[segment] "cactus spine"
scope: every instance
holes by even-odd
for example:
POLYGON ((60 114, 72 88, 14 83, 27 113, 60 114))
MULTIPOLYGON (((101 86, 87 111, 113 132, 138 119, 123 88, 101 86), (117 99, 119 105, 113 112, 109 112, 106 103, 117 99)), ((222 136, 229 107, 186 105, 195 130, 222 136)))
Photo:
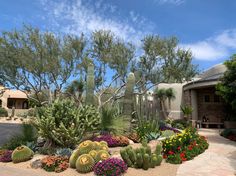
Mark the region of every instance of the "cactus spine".
POLYGON ((94 75, 94 66, 91 62, 91 65, 90 63, 87 69, 87 73, 86 88, 86 104, 89 105, 94 105, 94 92, 95 82, 94 78, 95 80, 94 75))

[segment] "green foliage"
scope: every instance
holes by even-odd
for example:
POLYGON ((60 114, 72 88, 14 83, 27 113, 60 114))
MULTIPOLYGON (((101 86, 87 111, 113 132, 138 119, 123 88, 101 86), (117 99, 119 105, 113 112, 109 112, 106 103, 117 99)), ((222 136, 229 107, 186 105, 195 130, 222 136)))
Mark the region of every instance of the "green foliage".
MULTIPOLYGON (((234 113, 236 114, 236 83, 235 85, 236 77, 236 54, 235 54, 231 56, 231 58, 224 63, 227 68, 227 69, 224 74, 225 75, 221 78, 221 82, 216 86, 217 94, 219 94, 226 102, 227 103, 232 107, 234 113)), ((236 115, 234 118, 231 119, 235 119, 236 115)))
POLYGON ((72 152, 73 151, 69 148, 60 148, 56 149, 56 155, 66 157, 70 158, 69 157, 71 156, 72 152))
POLYGON ((77 81, 79 80, 75 80, 73 81, 66 87, 65 92, 66 96, 69 97, 73 97, 76 102, 78 102, 78 104, 81 103, 82 99, 82 95, 84 91, 84 82, 81 80, 77 81))
MULTIPOLYGON (((59 36, 50 32, 43 32, 36 28, 29 26, 24 26, 22 30, 16 30, 8 32, 2 32, 0 36, 0 81, 12 86, 23 91, 28 90, 34 90, 36 100, 40 105, 42 103, 39 97, 41 93, 44 94, 43 89, 46 88, 50 88, 50 92, 52 92, 56 89, 58 94, 71 77, 71 75, 75 74, 78 68, 77 65, 82 59, 83 51, 85 47, 85 40, 82 34, 81 37, 70 35, 59 36)), ((50 102, 53 96, 48 96, 46 100, 50 102)))
POLYGON ((3 145, 3 148, 10 150, 13 150, 18 147, 22 145, 26 145, 30 142, 35 143, 36 139, 37 139, 37 135, 32 125, 30 124, 23 123, 22 126, 22 130, 21 135, 18 135, 14 136, 8 141, 3 145))
POLYGON ((104 131, 111 131, 113 130, 112 128, 114 124, 115 126, 114 121, 114 120, 117 116, 117 112, 116 108, 114 108, 110 106, 103 106, 101 109, 101 130, 104 131))
POLYGON ((192 114, 193 110, 193 108, 192 107, 187 105, 183 105, 182 107, 181 105, 181 111, 183 112, 184 116, 188 116, 192 114))
POLYGON ((95 162, 93 158, 88 154, 84 154, 82 155, 77 159, 76 164, 76 170, 81 173, 86 173, 91 172, 95 164, 95 162))
POLYGON ((22 162, 29 160, 33 157, 34 153, 33 151, 26 146, 21 146, 17 147, 13 152, 12 155, 12 159, 13 163, 17 163, 22 162))
POLYGON ((148 141, 157 139, 160 135, 159 128, 158 120, 157 119, 153 119, 148 121, 142 118, 139 118, 138 125, 137 129, 136 127, 136 132, 138 135, 141 141, 145 139, 148 140, 148 141))
POLYGON ((94 94, 95 84, 94 80, 95 82, 94 73, 94 65, 92 64, 90 64, 87 69, 87 73, 86 86, 86 104, 89 105, 94 105, 94 94))
POLYGON ((25 141, 23 136, 19 135, 18 136, 14 136, 5 143, 2 147, 2 148, 10 150, 13 150, 18 147, 22 145, 26 145, 26 141, 25 141))
POLYGON ((183 130, 184 129, 190 127, 191 123, 190 125, 190 122, 184 119, 175 119, 177 120, 173 120, 171 123, 171 126, 175 128, 183 130))
POLYGON ((0 117, 8 117, 8 111, 5 109, 1 107, 0 108, 0 117))
POLYGON ((35 141, 37 137, 36 132, 32 124, 23 123, 22 126, 23 139, 26 141, 30 142, 31 141, 35 141))
POLYGON ((121 156, 125 163, 130 167, 141 168, 145 170, 150 169, 148 168, 153 168, 161 163, 162 159, 162 155, 153 153, 151 151, 151 147, 149 146, 143 146, 139 148, 134 149, 130 146, 123 148, 120 151, 121 156))
POLYGON ((164 137, 168 138, 175 135, 174 131, 170 130, 165 130, 164 132, 163 130, 161 136, 164 137))
POLYGON ((100 119, 99 114, 95 107, 91 106, 77 107, 74 101, 68 99, 57 100, 49 106, 40 108, 35 122, 33 123, 38 130, 39 135, 61 146, 66 147, 73 147, 80 142, 85 133, 92 130, 96 130, 100 124, 100 119))

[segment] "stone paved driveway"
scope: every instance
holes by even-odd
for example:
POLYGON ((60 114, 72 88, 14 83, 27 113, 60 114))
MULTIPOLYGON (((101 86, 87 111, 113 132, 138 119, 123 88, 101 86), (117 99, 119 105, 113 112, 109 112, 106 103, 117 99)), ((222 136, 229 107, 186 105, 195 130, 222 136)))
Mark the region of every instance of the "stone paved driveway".
POLYGON ((236 176, 236 142, 231 141, 220 136, 219 135, 219 130, 207 129, 201 129, 200 131, 199 129, 199 134, 206 136, 210 144, 208 150, 207 150, 202 154, 198 156, 192 160, 181 164, 177 172, 177 176, 232 176, 236 176))

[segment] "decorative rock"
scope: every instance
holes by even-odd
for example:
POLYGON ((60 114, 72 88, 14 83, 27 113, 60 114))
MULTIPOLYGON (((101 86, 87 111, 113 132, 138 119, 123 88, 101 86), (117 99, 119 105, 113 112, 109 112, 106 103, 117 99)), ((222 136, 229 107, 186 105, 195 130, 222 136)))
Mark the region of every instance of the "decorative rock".
POLYGON ((31 168, 36 169, 41 168, 42 164, 40 159, 38 159, 30 163, 31 168))

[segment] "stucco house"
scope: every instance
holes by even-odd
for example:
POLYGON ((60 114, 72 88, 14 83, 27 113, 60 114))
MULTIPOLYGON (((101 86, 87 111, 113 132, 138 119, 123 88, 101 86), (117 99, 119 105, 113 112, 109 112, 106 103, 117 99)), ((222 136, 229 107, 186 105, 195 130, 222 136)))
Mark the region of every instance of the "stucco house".
MULTIPOLYGON (((200 124, 198 125, 203 125, 207 127, 212 126, 216 126, 220 127, 224 121, 226 116, 225 112, 226 105, 224 101, 221 97, 216 94, 215 85, 221 80, 219 80, 223 75, 226 70, 226 66, 222 64, 218 64, 207 70, 201 74, 195 77, 192 81, 183 83, 165 84, 162 83, 158 85, 158 88, 173 88, 175 93, 176 98, 172 100, 170 109, 166 108, 170 117, 174 119, 179 119, 183 117, 180 106, 185 105, 192 106, 193 110, 191 117, 192 121, 200 124)), ((165 102, 165 103, 167 107, 167 102, 165 102)))
POLYGON ((26 93, 23 92, 18 90, 14 90, 6 89, 2 86, 0 84, 0 91, 1 89, 3 93, 2 94, 0 97, 0 107, 6 108, 5 109, 9 112, 7 113, 11 114, 12 107, 15 107, 15 113, 16 115, 19 114, 26 112, 29 107, 28 106, 28 99, 26 93))

